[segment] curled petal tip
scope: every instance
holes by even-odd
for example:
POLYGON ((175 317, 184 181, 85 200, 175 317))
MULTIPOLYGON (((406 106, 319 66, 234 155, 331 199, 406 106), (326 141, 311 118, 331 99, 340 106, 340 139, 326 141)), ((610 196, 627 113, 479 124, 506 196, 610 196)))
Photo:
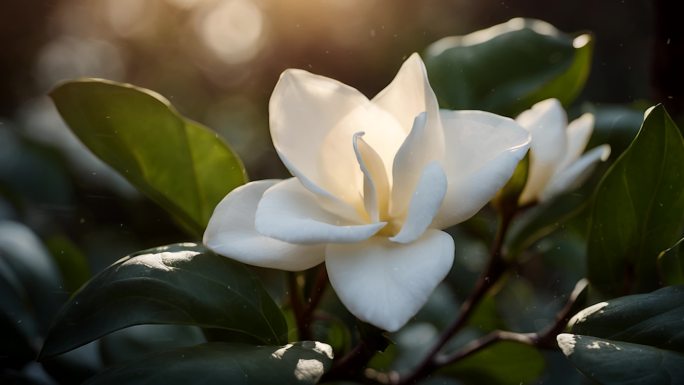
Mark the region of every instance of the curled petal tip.
POLYGON ((602 145, 602 150, 601 155, 600 157, 601 161, 606 161, 609 157, 611 153, 611 149, 610 145, 606 144, 604 145, 602 145))

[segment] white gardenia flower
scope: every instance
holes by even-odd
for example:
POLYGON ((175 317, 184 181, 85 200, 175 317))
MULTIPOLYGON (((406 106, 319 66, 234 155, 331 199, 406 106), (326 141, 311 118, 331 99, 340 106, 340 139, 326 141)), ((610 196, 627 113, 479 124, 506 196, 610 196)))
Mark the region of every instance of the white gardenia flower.
POLYGON ((274 145, 282 161, 294 177, 289 179, 256 181, 235 189, 216 207, 204 236, 205 245, 217 253, 248 264, 292 271, 305 270, 325 261, 331 284, 345 306, 358 318, 389 331, 398 330, 421 308, 452 266, 454 250, 453 238, 440 230, 468 219, 484 206, 506 182, 529 147, 529 133, 511 119, 480 111, 440 111, 420 57, 414 53, 403 65, 392 83, 371 100, 355 89, 334 80, 301 70, 288 69, 281 75, 270 100, 270 129, 274 145))
POLYGON ((530 132, 532 139, 530 150, 528 178, 524 189, 519 200, 522 205, 537 201, 541 202, 546 201, 559 194, 577 187, 589 176, 598 162, 606 160, 610 154, 610 146, 606 144, 594 148, 582 155, 592 134, 594 123, 594 115, 586 113, 568 124, 566 112, 557 99, 548 99, 534 105, 531 109, 522 112, 515 120, 530 132))

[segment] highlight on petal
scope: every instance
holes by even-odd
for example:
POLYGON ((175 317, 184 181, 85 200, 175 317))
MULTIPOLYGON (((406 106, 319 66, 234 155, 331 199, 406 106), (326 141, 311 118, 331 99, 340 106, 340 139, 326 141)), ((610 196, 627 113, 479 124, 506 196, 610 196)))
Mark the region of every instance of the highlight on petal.
POLYGON ((531 109, 523 112, 516 118, 517 122, 531 133, 532 139, 530 154, 530 163, 527 182, 520 199, 521 204, 527 203, 537 199, 557 168, 565 157, 566 145, 566 136, 567 116, 559 101, 555 99, 548 99, 534 105, 531 109))
POLYGON ((409 243, 418 239, 426 230, 439 210, 447 190, 447 178, 442 168, 438 162, 433 162, 424 168, 410 202, 404 222, 398 234, 390 238, 390 241, 401 243, 409 243))
POLYGON ((283 162, 291 173, 300 179, 307 189, 321 196, 327 201, 336 199, 356 208, 362 207, 359 197, 363 189, 363 177, 358 168, 353 147, 353 135, 361 130, 367 133, 365 139, 384 161, 390 163, 406 135, 395 118, 391 114, 372 103, 358 91, 337 81, 300 70, 285 70, 275 88, 269 106, 271 133, 274 145, 283 162))
POLYGON ((298 170, 294 165, 290 164, 286 158, 281 158, 284 164, 306 189, 315 195, 318 203, 323 209, 329 212, 334 213, 343 219, 352 222, 358 222, 363 220, 361 206, 358 201, 357 204, 346 202, 334 195, 330 192, 318 186, 318 185, 301 173, 298 170))
POLYGON ((364 175, 363 193, 365 210, 371 222, 378 222, 380 217, 386 217, 389 199, 389 183, 385 167, 380 157, 363 139, 364 132, 360 132, 354 135, 354 148, 359 166, 364 175))
POLYGON ((395 217, 403 217, 408 209, 413 193, 417 187, 420 176, 424 168, 432 162, 437 161, 442 162, 444 155, 444 140, 441 122, 440 119, 438 141, 434 140, 435 136, 429 132, 428 113, 422 112, 415 118, 411 132, 406 138, 397 152, 392 165, 392 187, 390 205, 390 216, 395 217))
POLYGON ((584 151, 592 134, 595 120, 593 114, 589 113, 586 113, 569 123, 566 130, 567 144, 567 148, 564 157, 558 166, 556 170, 562 170, 566 168, 580 157, 584 151))
POLYGON ((378 155, 382 161, 383 166, 388 171, 392 160, 406 137, 397 121, 390 114, 369 102, 367 104, 352 111, 330 132, 321 146, 318 157, 312 160, 319 163, 320 174, 317 180, 320 184, 343 200, 353 205, 360 204, 359 199, 360 194, 363 190, 363 176, 359 169, 353 145, 355 141, 354 135, 359 132, 364 132, 364 140, 378 155))
POLYGON ((286 165, 290 164, 297 168, 289 171, 301 173, 314 181, 319 173, 317 162, 310 161, 317 158, 321 146, 332 129, 353 110, 369 102, 365 96, 355 89, 335 80, 326 77, 315 75, 303 70, 288 69, 282 73, 269 102, 269 115, 271 136, 276 149, 286 165))
POLYGON ((448 188, 442 205, 431 226, 435 228, 445 228, 467 220, 482 208, 510 178, 518 163, 525 155, 530 145, 530 134, 512 119, 481 111, 454 111, 442 110, 441 114, 444 131, 446 152, 443 166, 447 176, 448 188))
POLYGON ((279 183, 268 189, 260 200, 256 211, 255 224, 257 231, 267 236, 286 242, 301 244, 310 244, 334 242, 339 243, 359 242, 367 239, 372 236, 385 226, 384 222, 365 224, 348 222, 334 214, 324 210, 318 204, 317 197, 303 186, 297 178, 290 178, 279 183))
POLYGON ((264 236, 256 231, 254 226, 255 212, 259 201, 266 190, 280 181, 276 180, 264 180, 249 183, 233 190, 216 206, 203 237, 203 242, 208 248, 216 253, 247 264, 263 267, 292 271, 298 271, 310 268, 323 262, 325 249, 324 245, 312 245, 308 246, 291 244, 264 236))
POLYGON ((326 249, 326 265, 331 284, 346 307, 359 319, 391 332, 400 329, 423 306, 434 289, 444 278, 452 266, 454 254, 454 244, 450 235, 438 230, 427 230, 421 238, 410 244, 400 244, 392 242, 383 237, 373 237, 361 243, 345 245, 339 244, 330 244, 326 249))
POLYGON ((398 150, 392 161, 391 179, 393 187, 390 212, 393 217, 407 209, 411 195, 415 189, 420 173, 430 162, 437 160, 441 161, 444 155, 444 141, 437 99, 430 85, 425 67, 419 55, 414 53, 403 64, 393 81, 371 101, 394 116, 407 136, 398 150))
POLYGON ((611 151, 610 146, 606 144, 594 148, 586 153, 568 167, 560 171, 552 177, 548 184, 540 196, 540 201, 546 201, 563 192, 576 188, 588 178, 598 162, 607 160, 611 151))
POLYGON ((438 105, 436 97, 430 85, 424 63, 417 53, 413 53, 402 65, 392 82, 375 97, 371 101, 389 112, 399 121, 406 134, 410 133, 415 117, 422 112, 426 112, 428 124, 435 124, 438 120, 438 105))
POLYGON ((390 215, 393 217, 402 217, 408 208, 412 194, 415 189, 421 174, 422 170, 427 164, 426 160, 424 156, 425 152, 421 150, 421 139, 425 134, 425 127, 427 123, 427 113, 421 113, 415 118, 411 132, 406 138, 399 150, 393 162, 392 171, 393 178, 390 205, 390 215))

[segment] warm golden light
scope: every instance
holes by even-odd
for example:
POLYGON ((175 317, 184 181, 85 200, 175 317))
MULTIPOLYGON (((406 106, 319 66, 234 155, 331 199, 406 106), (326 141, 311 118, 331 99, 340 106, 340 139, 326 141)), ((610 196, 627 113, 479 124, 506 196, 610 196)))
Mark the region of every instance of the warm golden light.
POLYGON ((232 64, 246 61, 250 59, 260 50, 263 30, 263 16, 261 10, 250 0, 229 0, 215 3, 201 10, 199 17, 196 21, 195 28, 202 41, 211 52, 224 62, 232 64))

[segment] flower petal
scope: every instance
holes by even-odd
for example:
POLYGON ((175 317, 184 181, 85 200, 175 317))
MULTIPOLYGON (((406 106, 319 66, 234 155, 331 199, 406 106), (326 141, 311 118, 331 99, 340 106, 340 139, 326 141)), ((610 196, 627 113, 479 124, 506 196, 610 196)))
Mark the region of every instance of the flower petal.
POLYGON ((320 147, 331 130, 355 109, 368 103, 368 99, 357 90, 335 80, 321 76, 315 75, 303 70, 288 69, 282 73, 270 99, 269 107, 270 129, 274 145, 280 156, 288 160, 284 163, 296 166, 296 172, 300 172, 314 180, 319 173, 318 163, 310 161, 317 158, 320 147))
POLYGON ((368 239, 385 226, 384 222, 365 224, 353 223, 345 220, 325 210, 318 206, 317 197, 303 186, 297 178, 290 178, 279 183, 268 189, 264 194, 258 205, 255 220, 255 226, 257 231, 267 236, 287 242, 301 244, 310 244, 334 242, 339 243, 359 242, 368 239))
POLYGON ((366 141, 385 159, 391 160, 406 136, 396 120, 391 114, 376 106, 357 90, 334 80, 299 70, 285 70, 275 88, 269 106, 271 133, 274 145, 283 162, 292 174, 300 179, 307 189, 323 197, 327 204, 335 198, 357 209, 362 209, 363 205, 359 198, 363 189, 363 177, 358 168, 353 149, 353 134, 363 130, 367 133, 366 141))
POLYGON ((443 134, 439 114, 439 109, 436 97, 429 83, 425 67, 419 55, 414 52, 404 63, 393 81, 371 101, 394 116, 407 136, 393 159, 391 176, 392 182, 392 195, 390 211, 393 217, 406 210, 423 168, 436 159, 441 161, 444 153, 443 134))
POLYGON ((432 292, 448 273, 453 263, 454 245, 452 238, 446 233, 436 230, 428 230, 415 242, 408 244, 397 244, 383 237, 373 237, 362 243, 346 245, 330 244, 326 250, 326 265, 332 286, 346 307, 358 318, 389 331, 396 331, 406 323, 425 303, 432 292))
POLYGON ((363 220, 363 216, 359 214, 363 212, 362 206, 344 201, 339 198, 328 191, 320 187, 300 172, 298 170, 295 166, 289 163, 287 159, 281 156, 281 159, 284 164, 306 189, 315 194, 318 205, 325 209, 327 211, 335 214, 341 218, 353 222, 358 222, 363 220))
POLYGON ((292 271, 304 270, 323 262, 325 245, 312 245, 308 246, 291 244, 261 235, 255 230, 254 225, 255 212, 259 201, 266 190, 280 181, 276 180, 263 180, 249 183, 233 190, 217 205, 205 231, 203 241, 208 248, 216 253, 247 264, 264 267, 292 271))
POLYGON ((588 178, 598 162, 607 160, 610 154, 610 146, 606 144, 593 148, 568 167, 560 171, 552 177, 548 184, 540 196, 540 201, 546 201, 563 192, 576 188, 588 178))
POLYGON ((570 122, 566 130, 567 143, 567 147, 565 155, 558 167, 557 172, 561 171, 577 160, 582 154, 591 136, 594 125, 594 117, 591 113, 586 113, 571 122, 570 122))
POLYGON ((396 118, 407 136, 412 128, 413 122, 417 115, 423 112, 428 112, 428 123, 438 122, 438 104, 434 93, 429 83, 424 63, 417 53, 413 53, 403 64, 391 83, 371 100, 374 104, 386 110, 396 118))
POLYGON ((443 203, 431 227, 438 228, 445 228, 467 220, 481 209, 510 178, 518 163, 525 156, 530 144, 530 134, 512 119, 481 111, 454 111, 442 110, 441 114, 446 146, 444 168, 447 176, 448 186, 443 203))
POLYGON ((415 191, 411 200, 405 220, 398 234, 390 238, 391 241, 401 243, 409 243, 418 239, 426 230, 439 210, 447 190, 447 178, 442 168, 438 162, 432 162, 425 167, 422 173, 415 191))
POLYGON ((428 134, 428 113, 421 113, 416 118, 411 132, 400 148, 394 160, 392 171, 393 178, 389 214, 394 218, 403 218, 406 214, 424 168, 434 161, 442 162, 444 153, 444 139, 440 121, 439 128, 439 143, 426 139, 433 134, 428 134))
POLYGON ((520 199, 521 205, 536 200, 564 158, 567 146, 566 134, 567 116, 559 101, 555 99, 548 99, 534 105, 531 109, 523 112, 515 120, 530 132, 532 137, 529 172, 525 188, 520 199))
POLYGON ((363 189, 364 203, 365 210, 372 222, 378 222, 380 217, 386 217, 389 197, 389 183, 385 167, 380 156, 361 137, 365 134, 361 132, 354 135, 354 149, 360 168, 364 175, 364 185, 363 189))

